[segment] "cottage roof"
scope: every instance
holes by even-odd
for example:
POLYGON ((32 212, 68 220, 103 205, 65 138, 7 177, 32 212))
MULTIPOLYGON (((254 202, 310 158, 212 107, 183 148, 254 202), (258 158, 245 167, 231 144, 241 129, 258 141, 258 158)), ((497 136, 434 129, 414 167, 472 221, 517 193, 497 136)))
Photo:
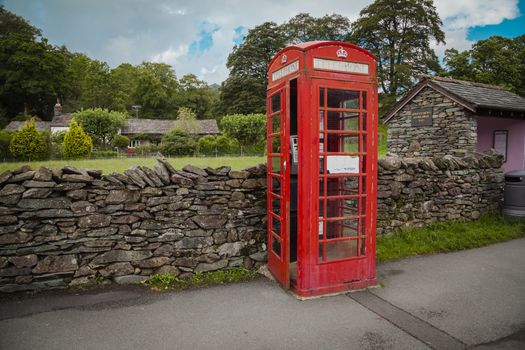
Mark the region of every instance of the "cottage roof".
MULTIPOLYGON (((25 123, 25 121, 11 121, 5 128, 5 130, 12 132, 16 131, 21 129, 25 123)), ((37 121, 36 123, 36 127, 38 131, 42 132, 43 131, 48 131, 50 130, 51 122, 47 121, 37 121)))
MULTIPOLYGON (((128 119, 120 134, 126 135, 127 134, 135 134, 139 133, 148 134, 163 134, 177 127, 181 123, 176 120, 148 119, 128 119)), ((201 135, 212 134, 218 134, 219 131, 216 120, 212 119, 206 120, 196 120, 200 127, 196 133, 201 135)))
POLYGON ((51 126, 60 127, 65 127, 69 126, 69 124, 73 116, 72 117, 72 113, 65 113, 53 117, 52 121, 51 122, 51 126))
POLYGON ((402 97, 383 117, 384 121, 387 122, 402 108, 409 102, 425 87, 429 87, 445 95, 464 107, 477 114, 484 110, 492 110, 510 112, 517 112, 512 116, 521 117, 525 117, 525 98, 511 92, 501 87, 492 85, 484 84, 441 77, 425 77, 402 97))

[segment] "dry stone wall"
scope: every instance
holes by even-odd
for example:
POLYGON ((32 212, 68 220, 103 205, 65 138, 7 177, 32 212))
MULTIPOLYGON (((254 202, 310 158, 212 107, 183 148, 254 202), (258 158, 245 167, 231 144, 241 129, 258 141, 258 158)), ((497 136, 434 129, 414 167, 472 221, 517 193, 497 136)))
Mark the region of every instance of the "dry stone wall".
POLYGON ((81 170, 70 167, 53 170, 41 167, 33 170, 26 166, 13 172, 7 171, 0 175, 0 292, 45 289, 99 283, 128 283, 139 282, 156 273, 168 273, 180 276, 241 266, 251 267, 265 261, 266 167, 259 166, 240 171, 233 171, 228 167, 200 169, 191 165, 177 171, 162 157, 153 169, 140 166, 129 169, 123 174, 102 175, 99 171, 81 170))
MULTIPOLYGON (((266 167, 261 165, 241 171, 233 171, 228 167, 200 169, 191 165, 177 171, 161 156, 153 169, 137 166, 119 174, 102 175, 100 171, 82 170, 69 167, 57 169, 23 167, 13 172, 7 171, 0 175, 0 292, 8 292, 57 288, 98 283, 134 283, 143 281, 151 275, 168 273, 180 276, 241 266, 254 267, 266 261, 266 167)), ((407 158, 387 157, 379 161, 377 231, 378 235, 394 232, 400 228, 418 226, 451 219, 471 220, 486 212, 498 209, 502 199, 503 172, 501 155, 474 153, 461 158, 450 156, 427 158, 407 158)))
POLYGON ((427 158, 410 158, 388 157, 379 160, 378 173, 378 194, 377 235, 394 232, 399 228, 420 227, 441 221, 454 220, 463 220, 467 221, 477 219, 481 214, 498 210, 502 202, 504 178, 502 166, 503 158, 496 154, 485 154, 473 153, 461 158, 451 156, 427 158))

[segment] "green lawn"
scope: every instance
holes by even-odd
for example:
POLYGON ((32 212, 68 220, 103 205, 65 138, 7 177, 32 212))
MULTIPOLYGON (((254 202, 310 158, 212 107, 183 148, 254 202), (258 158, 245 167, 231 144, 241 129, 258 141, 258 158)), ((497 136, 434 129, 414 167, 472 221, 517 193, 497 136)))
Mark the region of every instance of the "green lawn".
MULTIPOLYGON (((4 162, 0 163, 0 174, 6 170, 11 170, 16 169, 23 165, 29 164, 33 169, 39 166, 44 166, 50 168, 61 168, 67 165, 82 168, 103 170, 104 173, 119 172, 121 173, 132 166, 139 165, 151 167, 156 163, 155 157, 147 158, 128 158, 106 159, 65 160, 36 161, 34 162, 4 162)), ((240 170, 257 164, 266 162, 266 157, 262 156, 249 156, 245 157, 210 157, 206 158, 194 157, 169 158, 170 163, 178 170, 188 164, 191 164, 200 167, 217 167, 226 165, 231 167, 236 170, 240 170)))
POLYGON ((378 262, 398 259, 403 257, 435 253, 440 253, 456 251, 480 247, 521 237, 525 237, 525 222, 511 221, 499 215, 485 215, 476 221, 464 223, 458 222, 447 222, 433 225, 422 228, 409 229, 387 236, 377 238, 377 258, 378 262))

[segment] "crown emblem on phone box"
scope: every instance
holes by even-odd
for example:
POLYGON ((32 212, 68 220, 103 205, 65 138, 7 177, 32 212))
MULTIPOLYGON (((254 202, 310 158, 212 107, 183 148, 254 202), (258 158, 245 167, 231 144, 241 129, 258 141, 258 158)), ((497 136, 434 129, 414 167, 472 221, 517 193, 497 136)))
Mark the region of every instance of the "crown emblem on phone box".
POLYGON ((346 50, 342 47, 340 47, 340 48, 336 53, 337 57, 343 58, 347 58, 348 54, 346 50))

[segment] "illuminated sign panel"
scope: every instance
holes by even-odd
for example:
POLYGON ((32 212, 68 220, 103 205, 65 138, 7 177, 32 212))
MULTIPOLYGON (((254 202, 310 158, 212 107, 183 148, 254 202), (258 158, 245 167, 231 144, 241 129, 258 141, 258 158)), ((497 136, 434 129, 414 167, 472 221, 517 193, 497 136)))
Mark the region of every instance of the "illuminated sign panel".
POLYGON ((283 77, 293 73, 299 70, 299 61, 296 61, 272 73, 272 81, 275 81, 282 78, 283 77))
POLYGON ((326 59, 314 58, 313 64, 315 69, 321 69, 325 70, 338 71, 350 73, 369 74, 369 65, 361 63, 340 61, 330 60, 326 59))

